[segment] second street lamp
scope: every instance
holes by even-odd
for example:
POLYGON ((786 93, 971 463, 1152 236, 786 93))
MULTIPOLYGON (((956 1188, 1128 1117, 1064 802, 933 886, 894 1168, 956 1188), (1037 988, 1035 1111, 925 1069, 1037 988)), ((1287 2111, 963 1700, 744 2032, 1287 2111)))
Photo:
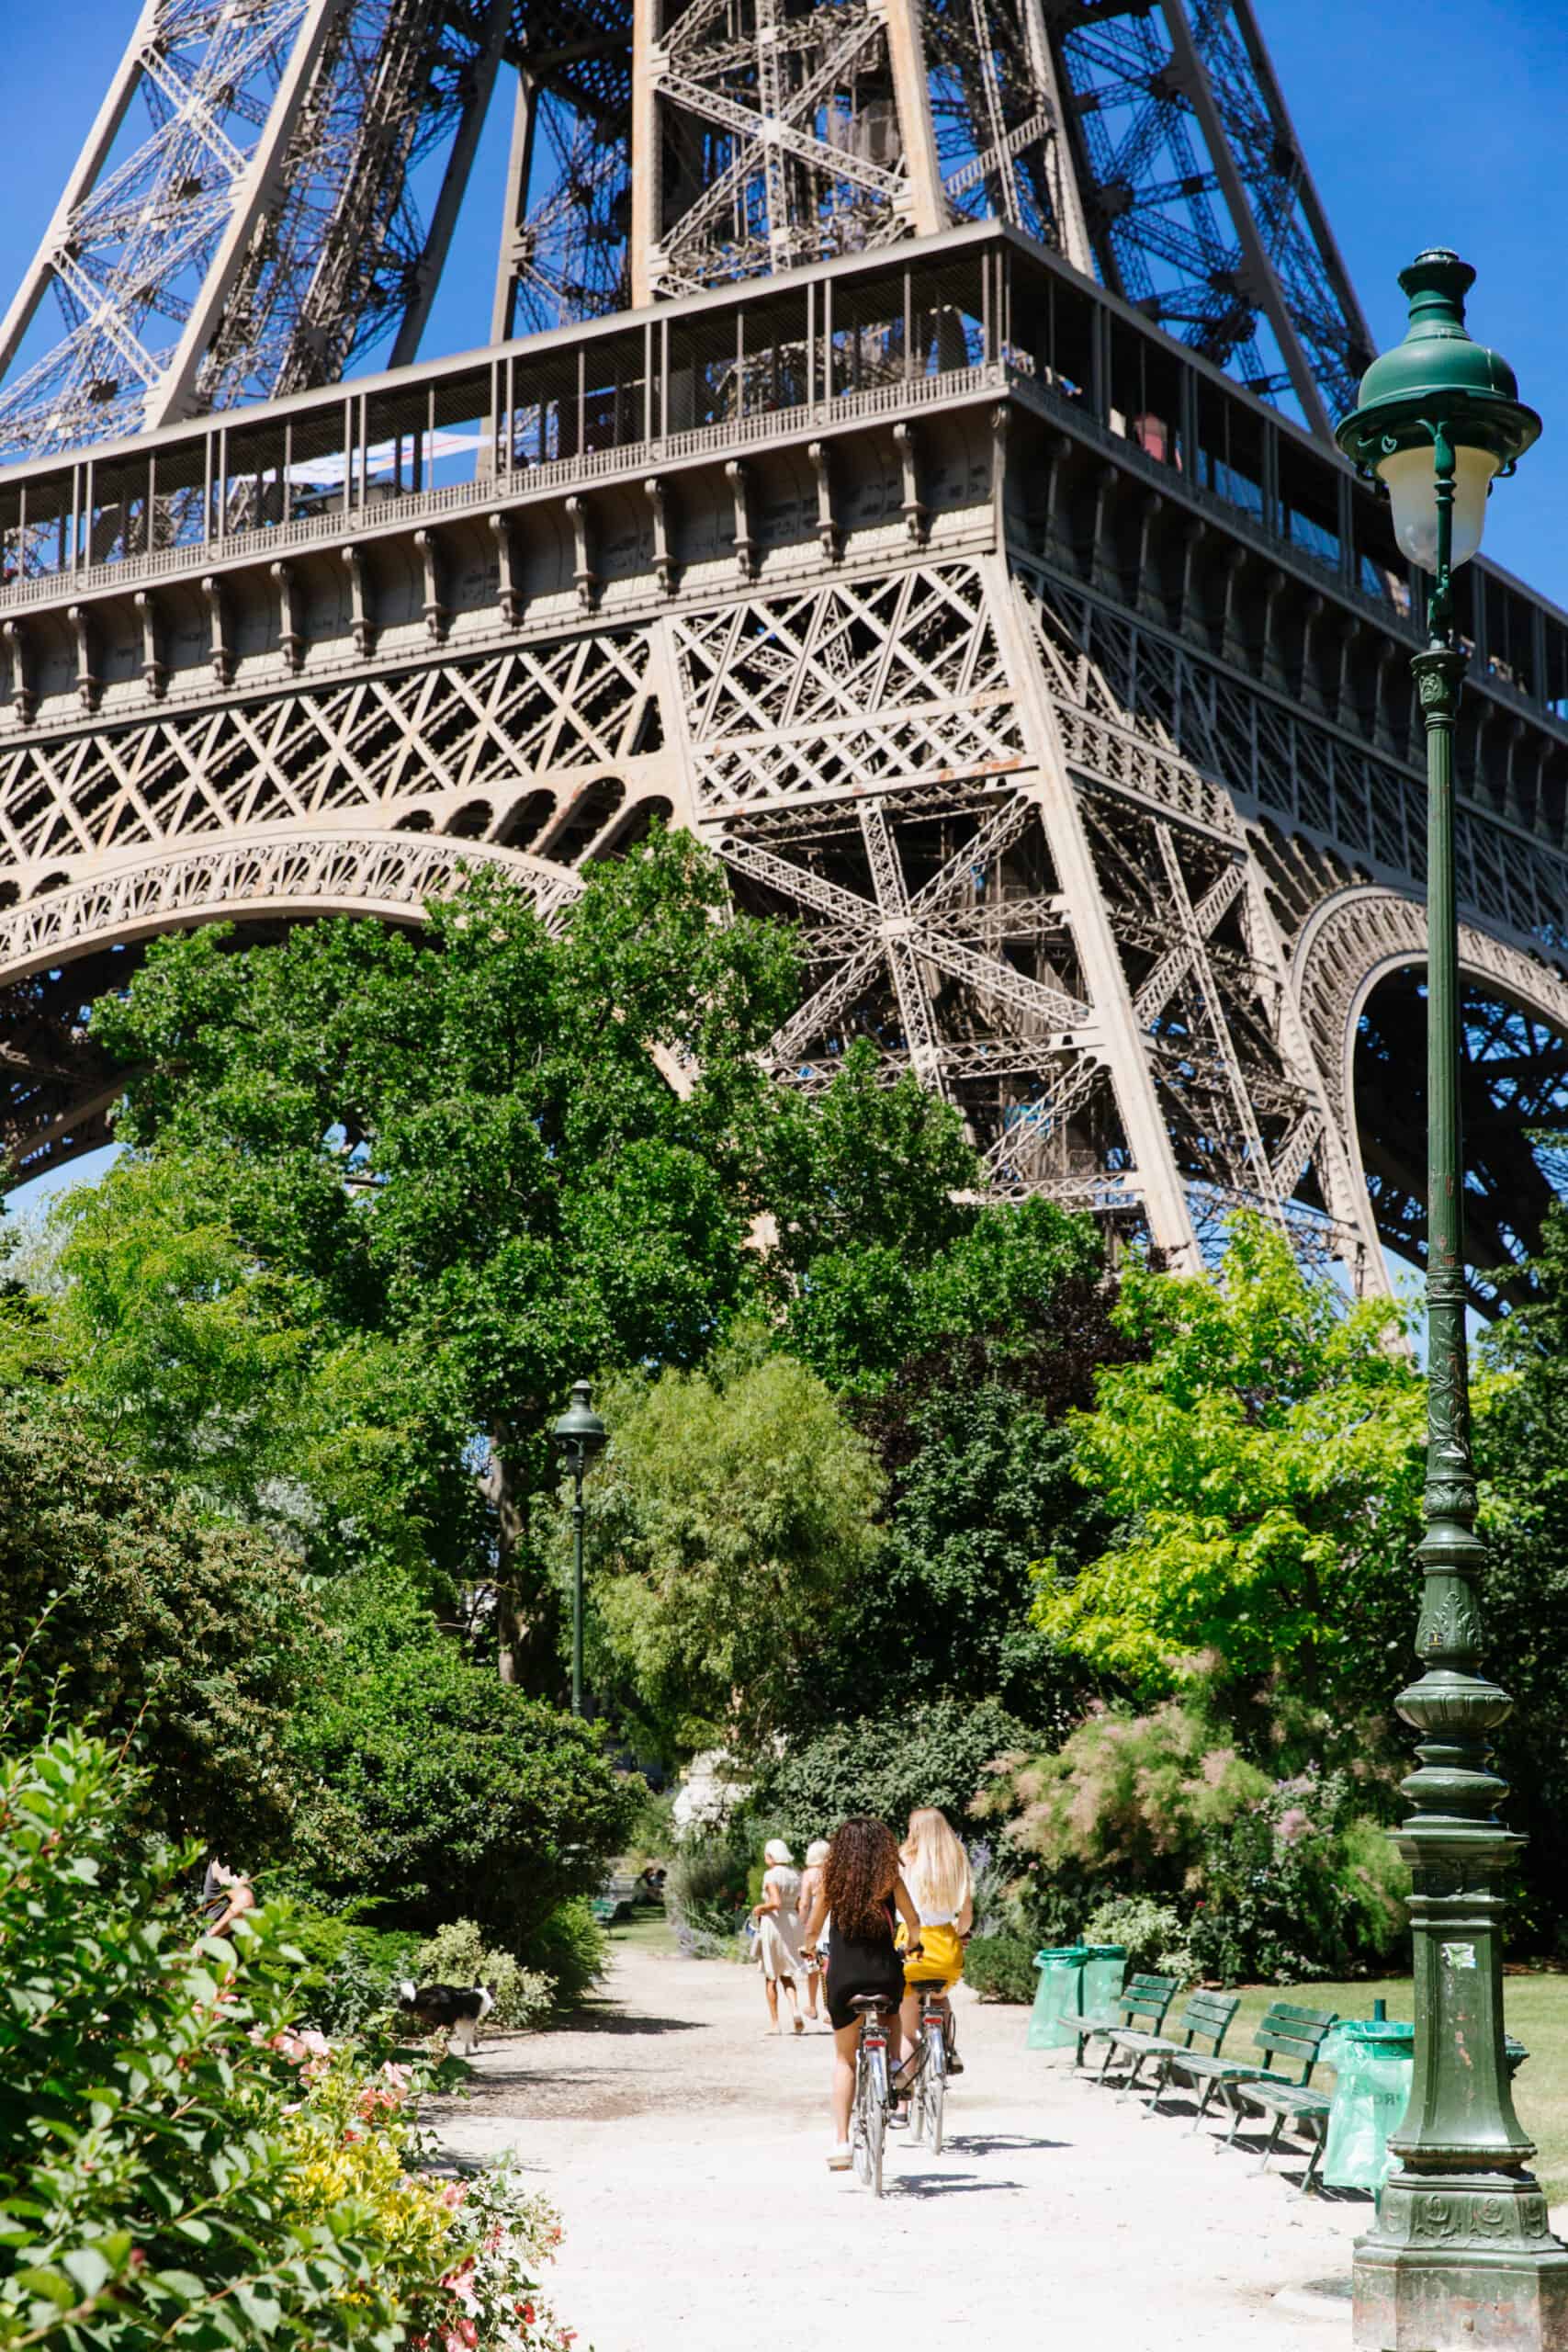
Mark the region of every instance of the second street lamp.
POLYGON ((1550 2234, 1545 2196, 1525 2165, 1535 2151, 1513 2110, 1505 2056, 1501 1939, 1502 1880, 1523 1841, 1497 1817, 1507 1787, 1492 1768, 1490 1740, 1513 1703, 1481 1670, 1483 1544, 1475 1531, 1477 1496, 1470 1438, 1460 1091, 1461 1021, 1454 828, 1453 743, 1465 659, 1452 624, 1452 571, 1479 548, 1490 487, 1538 437, 1540 419, 1518 401, 1512 369, 1466 333, 1463 302, 1475 273, 1450 251, 1433 250, 1400 275, 1411 318, 1405 340, 1368 368, 1357 410, 1337 429, 1345 454, 1387 486, 1399 546, 1431 579, 1428 645, 1412 659, 1427 738, 1428 797, 1428 949, 1427 1459, 1419 1559, 1425 1588, 1415 1646, 1424 1671, 1395 1704, 1418 1735, 1418 1767, 1402 1785, 1414 1808, 1397 1836, 1413 1880, 1415 2059, 1409 2109, 1388 2145, 1396 2160, 1371 2232, 1356 2245, 1354 2333, 1358 2352, 1471 2352, 1471 2346, 1568 2346, 1568 2251, 1550 2234))
POLYGON ((587 1466, 606 1444, 608 1432, 603 1420, 592 1410, 590 1383, 581 1379, 572 1385, 571 1402, 552 1430, 553 1440, 574 1483, 573 1521, 573 1575, 571 1705, 575 1717, 583 1714, 582 1664, 584 1510, 583 1505, 583 1479, 587 1466))

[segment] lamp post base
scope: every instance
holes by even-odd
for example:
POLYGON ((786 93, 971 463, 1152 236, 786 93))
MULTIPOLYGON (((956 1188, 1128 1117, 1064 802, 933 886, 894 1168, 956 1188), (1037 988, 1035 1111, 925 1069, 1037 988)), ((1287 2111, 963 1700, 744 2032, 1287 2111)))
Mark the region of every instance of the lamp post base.
POLYGON ((1551 2234, 1545 2198, 1529 2174, 1501 2172, 1493 2174, 1393 2176, 1382 2189, 1377 2222, 1354 2249, 1353 2343, 1356 2352, 1568 2352, 1568 2249, 1551 2234))

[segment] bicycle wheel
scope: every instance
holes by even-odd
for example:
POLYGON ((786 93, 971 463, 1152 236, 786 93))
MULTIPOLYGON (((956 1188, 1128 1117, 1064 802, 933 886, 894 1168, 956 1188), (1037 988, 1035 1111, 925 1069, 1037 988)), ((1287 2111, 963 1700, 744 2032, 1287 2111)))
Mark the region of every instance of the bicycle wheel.
POLYGON ((868 2054, 863 2043, 857 2052, 853 2103, 852 2113, 851 2129, 852 2165, 857 2177, 863 2184, 870 2185, 869 2143, 866 2125, 869 2071, 868 2054))
POLYGON ((922 2097, 919 2130, 933 2154, 940 2154, 942 2151, 946 2071, 944 2037, 941 2026, 927 2028, 925 2059, 920 2076, 922 2097))
POLYGON ((883 2194, 883 2165, 888 2101, 886 2058, 885 2050, 879 2048, 863 2053, 863 2094, 857 2117, 864 2154, 864 2167, 860 2176, 879 2199, 883 2194))

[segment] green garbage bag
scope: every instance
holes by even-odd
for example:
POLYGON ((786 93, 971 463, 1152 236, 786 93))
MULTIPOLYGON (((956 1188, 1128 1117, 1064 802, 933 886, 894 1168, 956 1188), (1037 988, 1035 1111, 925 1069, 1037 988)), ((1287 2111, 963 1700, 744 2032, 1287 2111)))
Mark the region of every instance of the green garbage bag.
POLYGON ((1034 1963, 1040 1973, 1025 2044, 1032 2050, 1075 2045, 1077 2038, 1072 2027, 1060 2022, 1063 2011, 1077 2015, 1082 2010, 1082 1971, 1087 1950, 1081 1946, 1043 1949, 1036 1954, 1034 1963))
POLYGON ((1082 1996, 1082 2008, 1087 2013, 1114 2007, 1125 1982, 1127 1955, 1124 1946, 1088 1947, 1084 1966, 1082 1996))
POLYGON ((1408 2101, 1413 2072, 1414 2028, 1407 2024, 1382 2020, 1344 2022, 1333 2029, 1324 2042, 1320 2061, 1336 2068, 1337 2081, 1327 2128, 1322 2174, 1327 2186, 1379 2190, 1394 2165, 1387 2148, 1388 2136, 1401 2124, 1408 2101))

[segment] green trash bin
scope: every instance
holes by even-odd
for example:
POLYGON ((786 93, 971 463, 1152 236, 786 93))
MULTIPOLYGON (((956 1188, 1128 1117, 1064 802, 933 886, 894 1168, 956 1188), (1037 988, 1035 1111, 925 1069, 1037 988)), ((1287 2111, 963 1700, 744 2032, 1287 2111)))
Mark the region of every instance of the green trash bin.
POLYGON ((1346 2021, 1335 2027, 1323 2043, 1320 2061, 1336 2068, 1337 2082, 1327 2124, 1322 2174, 1327 2186, 1379 2190, 1394 2165, 1387 2148, 1388 2136, 1399 2126, 1407 2106, 1413 2074, 1414 2026, 1387 2020, 1346 2021))
POLYGON ((1071 2026, 1061 2022, 1062 2012, 1077 2014, 1082 2010, 1082 1973, 1089 1949, 1081 1946, 1043 1949, 1036 1954, 1034 1963, 1040 1974, 1026 2040, 1028 2049, 1043 2049, 1073 2046, 1077 2039, 1071 2026))
POLYGON ((1085 2013, 1114 2007, 1125 1983, 1127 1956, 1125 1948, 1118 1946, 1088 1947, 1084 1966, 1081 2007, 1085 2013))

